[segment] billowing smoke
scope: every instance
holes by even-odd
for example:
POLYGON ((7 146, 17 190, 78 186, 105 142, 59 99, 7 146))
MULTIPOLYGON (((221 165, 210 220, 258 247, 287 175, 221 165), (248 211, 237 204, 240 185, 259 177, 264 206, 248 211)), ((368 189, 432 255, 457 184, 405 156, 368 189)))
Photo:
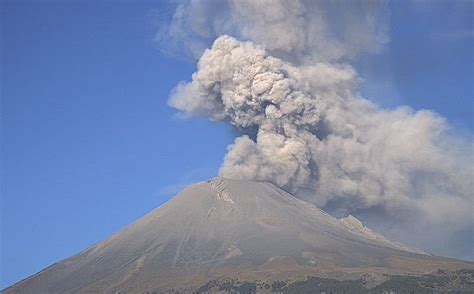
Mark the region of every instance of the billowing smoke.
POLYGON ((388 41, 386 24, 386 5, 382 2, 268 1, 218 1, 225 9, 216 14, 208 2, 189 2, 180 5, 167 34, 177 37, 199 49, 202 41, 223 31, 251 41, 241 41, 227 35, 218 36, 210 49, 205 50, 200 58, 191 82, 178 84, 168 103, 189 116, 203 116, 215 121, 225 121, 236 127, 242 133, 229 148, 220 171, 221 175, 232 178, 269 181, 300 197, 336 214, 342 215, 350 213, 362 216, 377 228, 387 230, 390 236, 403 235, 405 240, 422 246, 427 242, 443 240, 459 232, 470 234, 473 230, 474 166, 471 138, 463 139, 450 135, 449 125, 443 118, 431 111, 413 111, 408 106, 386 111, 360 96, 359 89, 361 80, 356 71, 347 61, 365 52, 376 52, 388 41), (422 230, 450 234, 437 239, 432 236, 406 237, 422 230), (182 38, 184 31, 195 36, 182 38), (341 16, 342 21, 338 18, 331 22, 333 16, 341 16), (173 29, 181 34, 173 35, 173 29), (196 24, 189 27, 184 24, 196 24))
POLYGON ((164 25, 158 33, 156 39, 162 50, 167 51, 177 52, 198 58, 214 39, 219 36, 225 34, 233 35, 243 40, 251 40, 255 43, 263 46, 274 55, 299 63, 323 60, 351 59, 365 52, 378 52, 389 41, 388 10, 388 5, 387 1, 361 0, 346 1, 342 0, 326 1, 300 0, 190 0, 184 2, 178 6, 169 25, 164 25))

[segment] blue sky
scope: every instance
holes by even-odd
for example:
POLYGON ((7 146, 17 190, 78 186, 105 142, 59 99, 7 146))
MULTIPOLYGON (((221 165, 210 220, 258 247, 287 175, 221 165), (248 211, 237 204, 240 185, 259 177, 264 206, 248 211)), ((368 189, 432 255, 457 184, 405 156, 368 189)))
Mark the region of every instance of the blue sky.
MULTIPOLYGON (((165 202, 184 185, 216 175, 228 144, 233 141, 233 133, 224 124, 213 124, 201 119, 186 121, 175 119, 174 112, 166 103, 170 91, 178 81, 189 79, 195 67, 192 61, 175 59, 161 54, 153 42, 158 17, 168 17, 172 6, 160 1, 92 1, 1 1, 2 36, 1 44, 2 104, 1 234, 0 289, 30 275, 53 263, 76 253, 101 240, 165 202)), ((406 104, 416 109, 431 108, 444 116, 461 132, 473 133, 473 58, 472 5, 467 2, 438 1, 427 5, 422 2, 398 1, 391 5, 391 42, 382 54, 364 58, 356 65, 366 81, 363 90, 365 96, 387 107, 406 104)))

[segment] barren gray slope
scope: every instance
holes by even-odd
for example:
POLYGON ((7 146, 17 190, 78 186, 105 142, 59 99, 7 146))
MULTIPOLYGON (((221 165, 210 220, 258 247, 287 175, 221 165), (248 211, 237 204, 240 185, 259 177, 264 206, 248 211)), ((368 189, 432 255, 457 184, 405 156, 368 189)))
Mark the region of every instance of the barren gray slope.
POLYGON ((166 204, 106 240, 75 256, 60 262, 25 280, 7 289, 5 293, 138 293, 160 289, 198 286, 214 278, 227 277, 271 279, 302 274, 322 274, 333 271, 361 272, 375 270, 390 272, 424 272, 440 268, 451 268, 474 267, 470 263, 416 253, 400 244, 395 244, 363 227, 354 217, 341 221, 334 218, 312 205, 298 199, 268 183, 232 180, 221 178, 216 179, 190 186, 166 204))

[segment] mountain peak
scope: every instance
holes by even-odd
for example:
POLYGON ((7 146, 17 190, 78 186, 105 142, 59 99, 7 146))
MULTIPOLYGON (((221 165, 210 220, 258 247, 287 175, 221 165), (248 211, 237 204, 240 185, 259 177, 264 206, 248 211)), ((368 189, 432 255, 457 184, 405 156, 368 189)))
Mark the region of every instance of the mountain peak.
POLYGON ((144 292, 156 289, 183 289, 179 287, 196 287, 216 278, 264 279, 268 280, 321 274, 334 271, 345 272, 373 273, 373 268, 382 273, 402 271, 417 272, 430 271, 434 268, 451 268, 473 266, 463 262, 425 255, 403 245, 389 241, 381 235, 370 230, 353 215, 340 220, 333 217, 311 204, 297 198, 270 183, 230 179, 219 177, 189 186, 164 205, 107 239, 79 254, 56 264, 8 289, 5 293, 53 293, 86 292, 114 293, 121 292, 144 292))

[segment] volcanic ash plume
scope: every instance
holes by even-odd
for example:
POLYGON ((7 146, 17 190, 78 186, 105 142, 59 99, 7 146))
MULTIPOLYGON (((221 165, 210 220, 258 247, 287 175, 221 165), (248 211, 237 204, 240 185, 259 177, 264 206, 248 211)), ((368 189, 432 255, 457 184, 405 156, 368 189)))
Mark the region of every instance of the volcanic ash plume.
POLYGON ((223 34, 236 35, 243 40, 251 40, 255 43, 263 46, 274 55, 299 63, 305 63, 316 60, 329 60, 352 59, 366 52, 374 53, 380 51, 389 40, 388 12, 388 2, 383 0, 354 0, 350 1, 306 0, 185 0, 180 2, 175 11, 170 24, 163 25, 157 35, 156 40, 163 51, 183 54, 199 58, 210 41, 223 34))
MULTIPOLYGON (((303 12, 296 6, 284 11, 294 22, 302 36, 283 43, 273 43, 261 35, 264 21, 272 15, 277 18, 280 5, 290 5, 284 1, 272 1, 268 9, 277 11, 268 15, 260 5, 253 10, 244 9, 241 1, 233 1, 229 12, 232 16, 245 14, 246 24, 232 20, 230 25, 252 41, 243 42, 227 35, 220 36, 201 56, 191 82, 178 85, 170 98, 169 104, 189 116, 203 116, 215 121, 226 121, 242 132, 229 147, 220 171, 221 175, 231 178, 269 181, 284 189, 333 213, 364 215, 365 219, 378 218, 377 224, 384 223, 401 225, 413 232, 427 227, 436 228, 436 232, 472 231, 473 175, 472 139, 461 139, 449 135, 449 127, 443 118, 431 111, 413 111, 407 106, 385 111, 359 94, 360 79, 353 67, 340 61, 372 47, 367 45, 381 42, 367 42, 366 46, 357 46, 347 41, 339 43, 328 37, 331 13, 325 10, 326 1, 293 1, 307 6, 303 12), (337 56, 333 56, 315 40, 308 39, 310 35, 339 48, 337 56), (315 20, 322 26, 320 31, 315 31, 315 20), (308 15, 315 12, 314 20, 308 15)), ((350 21, 354 28, 343 28, 346 34, 365 34, 367 39, 380 41, 372 23, 350 21)), ((278 18, 268 21, 268 34, 276 36, 281 23, 280 35, 284 38, 294 27, 280 22, 288 18, 278 18)), ((379 1, 366 9, 354 11, 373 11, 379 1)), ((372 14, 364 20, 375 20, 377 14, 372 14)))
POLYGON ((198 70, 193 76, 192 82, 178 86, 170 101, 171 105, 189 115, 206 116, 215 121, 228 121, 245 133, 257 129, 255 137, 241 136, 230 146, 220 173, 230 178, 264 180, 271 182, 322 207, 342 197, 349 206, 348 211, 377 206, 429 209, 423 202, 431 200, 443 205, 447 204, 458 212, 467 209, 472 185, 468 180, 473 170, 463 164, 437 143, 443 140, 444 119, 429 111, 414 112, 405 107, 392 111, 384 111, 358 95, 358 77, 353 68, 325 63, 297 67, 270 56, 262 49, 249 42, 242 43, 229 36, 222 36, 215 41, 211 49, 205 52, 198 63, 198 70))

